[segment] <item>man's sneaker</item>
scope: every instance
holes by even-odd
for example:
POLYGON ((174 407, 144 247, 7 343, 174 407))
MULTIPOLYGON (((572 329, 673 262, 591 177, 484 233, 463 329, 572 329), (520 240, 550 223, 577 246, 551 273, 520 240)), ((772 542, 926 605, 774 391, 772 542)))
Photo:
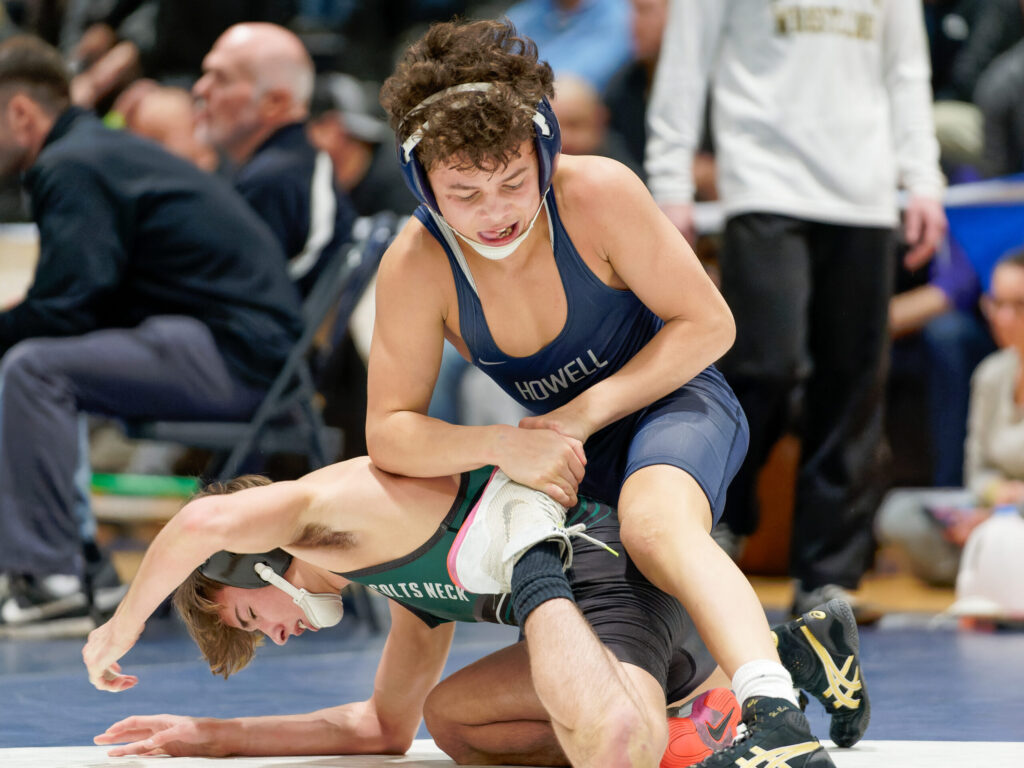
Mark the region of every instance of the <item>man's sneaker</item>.
POLYGON ((849 604, 839 599, 834 599, 809 611, 799 618, 774 628, 772 633, 783 665, 790 671, 795 686, 808 692, 820 701, 831 716, 830 737, 838 746, 849 747, 856 743, 866 731, 870 718, 870 704, 858 656, 859 646, 857 624, 849 604))
POLYGON ((543 493, 514 482, 499 469, 495 469, 479 500, 465 520, 448 554, 446 566, 454 584, 467 591, 478 594, 504 594, 510 592, 513 567, 520 557, 533 546, 544 541, 555 541, 560 545, 563 569, 568 569, 572 561, 571 536, 581 536, 607 549, 605 545, 583 534, 584 525, 565 527, 565 508, 543 493))
POLYGON ((732 692, 725 688, 715 688, 703 693, 679 710, 671 713, 668 720, 669 730, 669 742, 660 764, 661 768, 682 768, 696 764, 715 751, 731 745, 736 735, 736 728, 740 721, 740 707, 732 692))
POLYGON ((737 735, 732 745, 713 753, 699 764, 700 768, 834 768, 834 764, 818 740, 811 734, 809 724, 801 711, 786 699, 752 696, 745 701, 742 710, 742 723, 737 730, 737 735))
POLYGON ((28 624, 58 618, 87 615, 89 611, 89 600, 78 577, 59 574, 39 578, 28 575, 16 575, 11 578, 10 593, 0 606, 0 624, 10 626, 28 624))
POLYGON ((791 618, 796 618, 822 604, 834 599, 844 600, 851 608, 857 624, 864 626, 876 623, 884 616, 884 611, 878 606, 863 600, 836 584, 828 584, 806 591, 801 584, 797 581, 794 592, 794 598, 790 613, 791 618))
POLYGON ((116 572, 109 563, 97 569, 89 580, 92 591, 90 595, 83 580, 73 575, 57 574, 40 577, 28 575, 13 575, 10 580, 10 594, 0 602, 0 635, 7 637, 77 636, 86 633, 111 614, 127 590, 127 586, 120 583, 116 572), (45 629, 42 625, 49 625, 50 629, 45 629))

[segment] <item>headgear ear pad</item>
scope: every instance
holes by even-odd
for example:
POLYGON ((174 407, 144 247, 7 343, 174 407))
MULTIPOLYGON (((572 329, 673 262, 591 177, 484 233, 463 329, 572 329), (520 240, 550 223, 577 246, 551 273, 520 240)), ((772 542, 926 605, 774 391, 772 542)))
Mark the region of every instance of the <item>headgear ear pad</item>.
POLYGON ((343 614, 343 603, 339 594, 312 594, 289 583, 282 577, 293 560, 292 555, 279 548, 263 554, 239 554, 223 551, 213 554, 199 569, 201 574, 224 585, 247 589, 257 589, 272 586, 286 593, 302 610, 313 629, 333 626, 341 621, 343 614))
POLYGON ((257 574, 255 567, 257 563, 264 563, 271 567, 275 573, 283 576, 294 558, 291 554, 279 548, 266 553, 252 554, 238 554, 226 551, 217 552, 198 568, 201 574, 224 585, 247 589, 258 589, 268 586, 268 582, 257 574))
MULTIPOLYGON (((560 129, 555 115, 546 97, 536 105, 533 115, 533 122, 535 133, 535 152, 538 160, 539 186, 542 197, 546 193, 551 183, 556 157, 561 147, 560 129)), ((440 213, 436 200, 429 183, 426 170, 416 157, 415 147, 421 137, 417 131, 403 143, 399 136, 397 143, 399 162, 405 181, 415 197, 436 212, 440 213)), ((463 90, 487 90, 491 84, 481 83, 478 88, 454 87, 463 90)), ((444 91, 435 96, 444 95, 444 91)), ((418 111, 419 106, 411 111, 418 111)))

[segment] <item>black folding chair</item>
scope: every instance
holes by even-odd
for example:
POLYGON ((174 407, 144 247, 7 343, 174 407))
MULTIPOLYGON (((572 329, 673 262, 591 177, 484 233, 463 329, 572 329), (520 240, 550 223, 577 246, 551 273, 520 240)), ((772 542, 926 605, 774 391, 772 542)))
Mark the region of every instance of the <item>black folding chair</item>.
POLYGON ((310 470, 325 466, 335 460, 341 452, 343 436, 339 429, 325 425, 320 410, 310 359, 317 331, 337 306, 336 324, 348 321, 361 295, 375 273, 384 251, 395 234, 397 216, 386 212, 358 220, 354 226, 355 242, 330 255, 303 304, 304 329, 263 400, 247 422, 213 421, 141 421, 125 423, 126 434, 131 438, 183 444, 213 452, 205 473, 207 480, 224 480, 236 476, 246 460, 257 454, 289 453, 307 456, 310 470))

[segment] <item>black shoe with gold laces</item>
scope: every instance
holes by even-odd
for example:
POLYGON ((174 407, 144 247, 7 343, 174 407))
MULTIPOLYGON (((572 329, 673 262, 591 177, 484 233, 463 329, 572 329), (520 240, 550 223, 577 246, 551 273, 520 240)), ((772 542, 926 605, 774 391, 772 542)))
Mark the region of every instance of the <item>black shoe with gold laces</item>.
POLYGON ((744 702, 742 710, 742 723, 737 730, 737 736, 732 745, 714 753, 698 764, 698 768, 836 768, 826 750, 811 733, 809 725, 801 710, 786 699, 752 696, 744 702))
POLYGON ((865 734, 870 718, 870 703, 861 670, 857 624, 850 606, 841 599, 834 599, 805 613, 799 618, 774 628, 773 633, 782 663, 792 675, 794 686, 808 692, 821 702, 831 717, 830 738, 840 747, 851 747, 865 734))

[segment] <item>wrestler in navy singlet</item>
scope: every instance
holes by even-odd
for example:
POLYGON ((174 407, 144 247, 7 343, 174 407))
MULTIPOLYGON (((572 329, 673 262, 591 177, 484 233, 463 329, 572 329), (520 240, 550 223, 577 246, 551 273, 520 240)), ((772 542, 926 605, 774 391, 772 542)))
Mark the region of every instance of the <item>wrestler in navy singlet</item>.
MULTIPOLYGON (((459 308, 460 333, 476 365, 532 413, 542 414, 564 405, 586 389, 622 368, 664 325, 632 292, 606 286, 584 263, 560 220, 553 188, 545 196, 553 253, 567 301, 567 320, 557 337, 531 356, 513 357, 503 353, 494 341, 458 240, 447 223, 423 205, 414 214, 444 247, 454 276, 459 308)), ((622 482, 635 470, 657 463, 681 467, 696 479, 710 500, 715 521, 721 516, 726 487, 744 458, 748 437, 746 421, 731 389, 714 366, 709 366, 679 390, 593 434, 585 446, 588 462, 580 493, 615 505, 622 482)))

